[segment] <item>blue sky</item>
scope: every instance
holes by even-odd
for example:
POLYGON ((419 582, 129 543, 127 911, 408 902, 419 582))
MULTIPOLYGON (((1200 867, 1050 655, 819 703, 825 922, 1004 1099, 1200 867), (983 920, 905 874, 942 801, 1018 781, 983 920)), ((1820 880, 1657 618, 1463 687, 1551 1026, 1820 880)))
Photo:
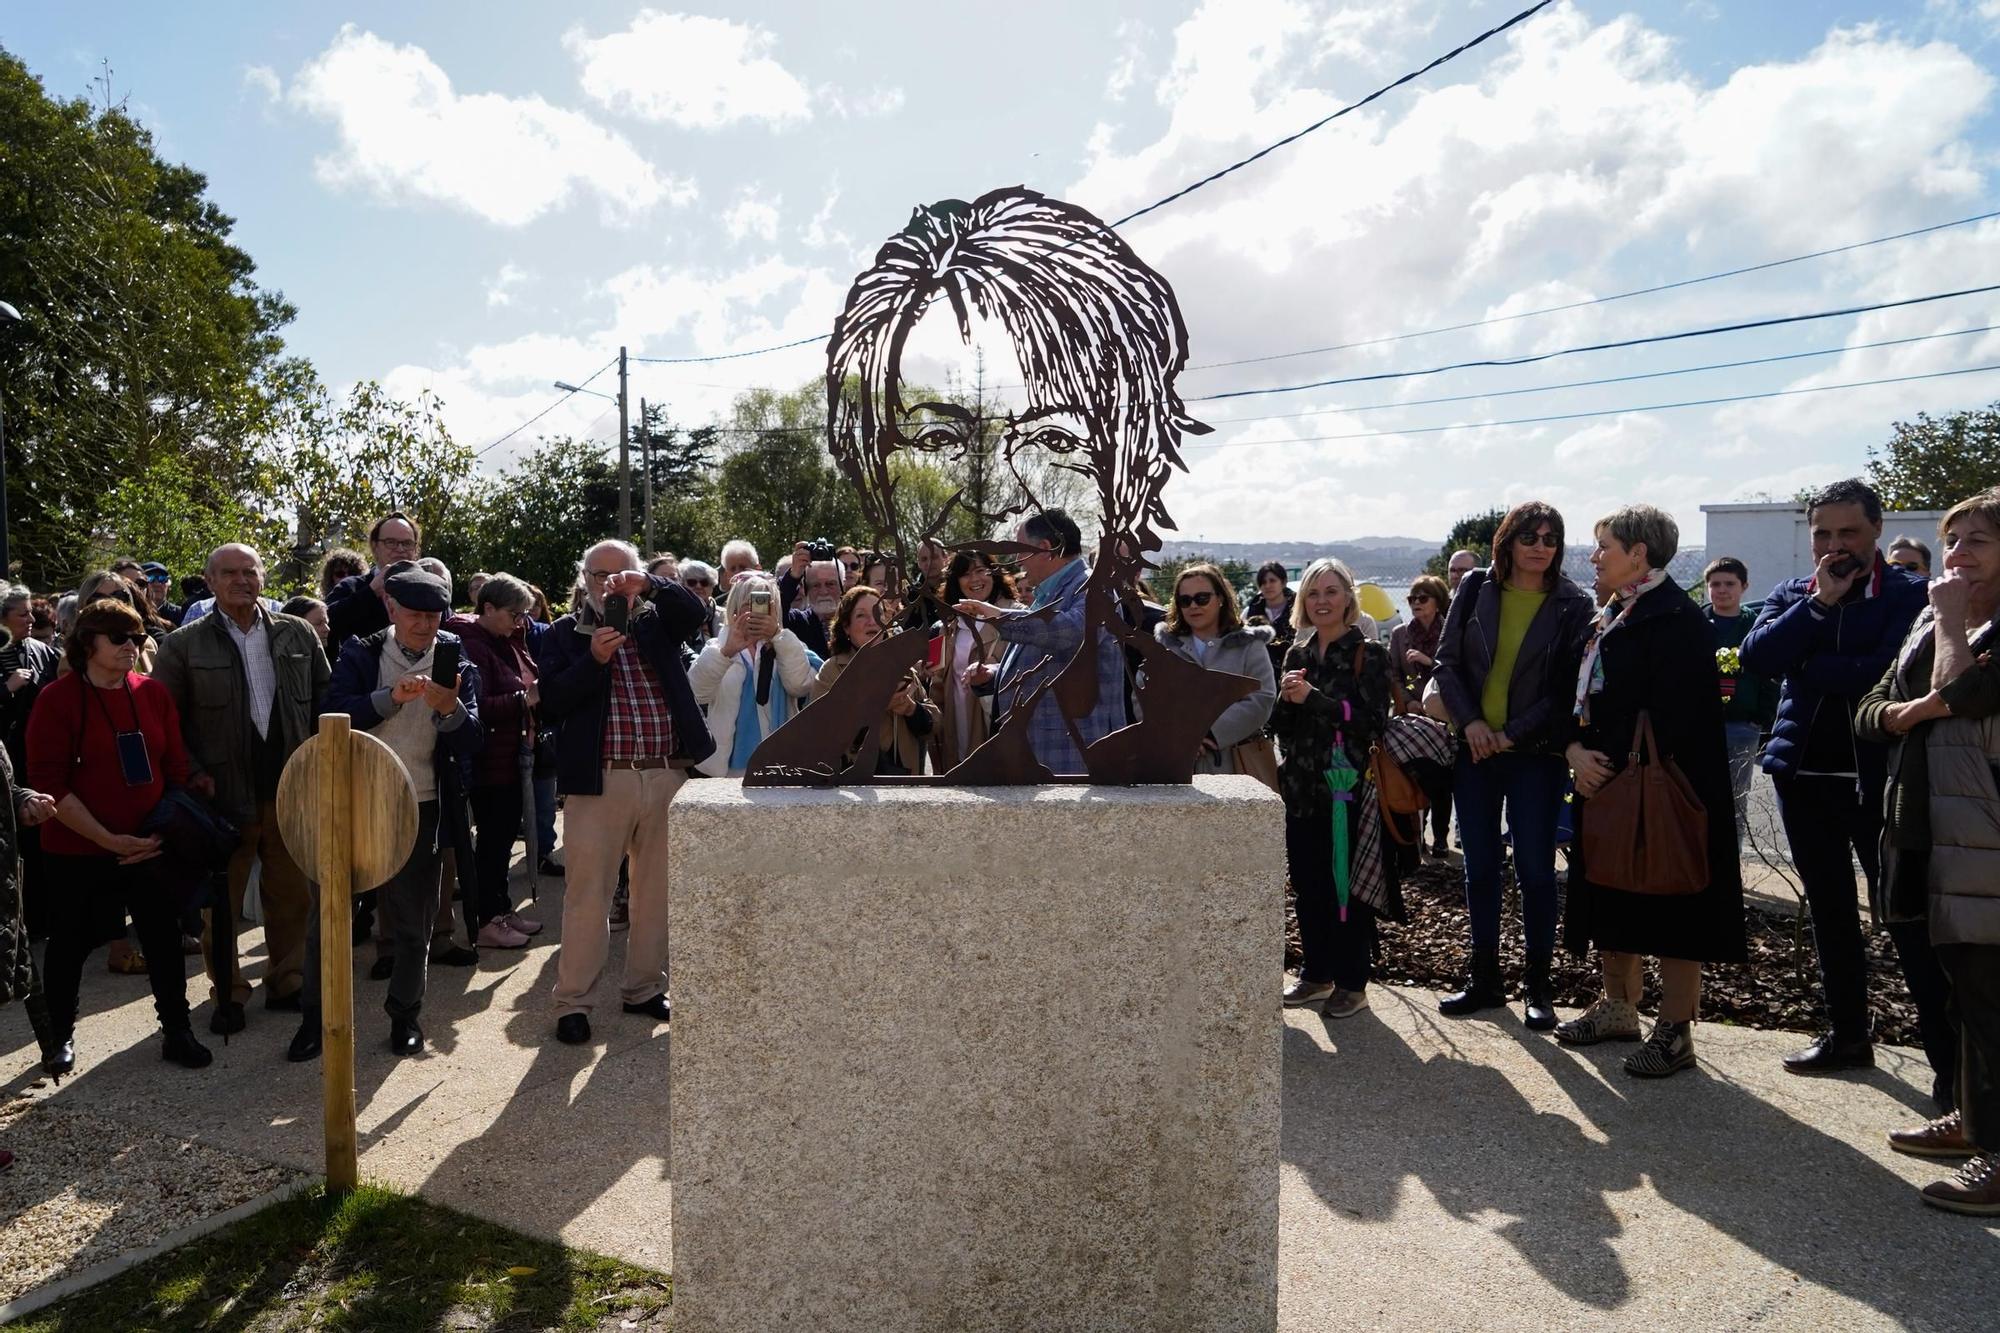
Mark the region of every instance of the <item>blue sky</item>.
MULTIPOLYGON (((367 377, 442 394, 454 429, 477 446, 497 438, 628 344, 637 355, 706 355, 803 337, 828 328, 849 279, 915 204, 1022 182, 1114 217, 1327 113, 1526 4, 1186 0, 1172 5, 776 5, 675 10, 621 4, 38 6, 0 16, 0 39, 59 93, 85 92, 101 61, 167 154, 203 170, 267 283, 301 307, 288 339, 336 385, 367 377)), ((1197 366, 1430 328, 1623 291, 1991 210, 2000 0, 1914 0, 1898 5, 1564 1, 1520 29, 1126 233, 1180 293, 1197 366)), ((1855 470, 1894 417, 2000 399, 2000 372, 1746 403, 1477 430, 1327 438, 1938 372, 2000 362, 2000 335, 1980 334, 1667 379, 1503 397, 1478 394, 2000 325, 2000 300, 1974 298, 1844 320, 1492 371, 1203 405, 1217 426, 1166 493, 1183 535, 1225 540, 1440 533, 1458 513, 1540 493, 1584 519, 1623 499, 1666 503, 1698 539, 1701 502, 1756 497, 1855 470)), ((2000 282, 2000 228, 1988 223, 1747 278, 1443 336, 1185 374, 1191 395, 1502 355, 2000 282)), ((745 385, 802 383, 821 359, 809 349, 700 367, 639 366, 633 388, 701 421, 745 385)), ((608 404, 583 396, 550 413, 540 428, 613 433, 608 404)), ((502 464, 532 432, 485 455, 502 464)))

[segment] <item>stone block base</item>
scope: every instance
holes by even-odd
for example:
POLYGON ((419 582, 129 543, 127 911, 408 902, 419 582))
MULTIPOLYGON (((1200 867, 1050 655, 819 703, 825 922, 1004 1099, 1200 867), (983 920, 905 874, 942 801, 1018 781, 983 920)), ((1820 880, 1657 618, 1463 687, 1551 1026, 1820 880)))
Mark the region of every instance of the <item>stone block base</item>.
POLYGON ((676 1328, 683 1330, 1272 1329, 1276 1314, 1283 851, 1280 802, 1251 778, 1205 777, 1188 787, 750 789, 730 780, 690 782, 671 812, 672 1158, 676 1328))

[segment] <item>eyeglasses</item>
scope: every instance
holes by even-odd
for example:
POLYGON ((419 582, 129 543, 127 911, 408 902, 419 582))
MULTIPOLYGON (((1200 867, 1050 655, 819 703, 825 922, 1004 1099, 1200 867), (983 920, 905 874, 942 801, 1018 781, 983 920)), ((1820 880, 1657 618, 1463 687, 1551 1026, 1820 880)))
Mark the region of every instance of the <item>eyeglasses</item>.
POLYGON ((419 549, 420 543, 414 539, 402 539, 382 537, 375 539, 375 545, 391 551, 407 551, 414 552, 419 549))
POLYGON ((127 646, 142 646, 148 636, 143 632, 132 633, 124 632, 106 632, 101 636, 111 645, 120 647, 127 646))
POLYGON ((1208 606, 1215 596, 1211 591, 1201 591, 1189 594, 1177 594, 1176 599, 1177 607, 1184 609, 1191 606, 1202 607, 1208 606))
POLYGON ((602 582, 626 571, 622 570, 587 570, 586 575, 587 579, 597 582, 602 582))
POLYGON ((148 575, 147 582, 151 584, 158 584, 163 585, 170 582, 170 576, 165 574, 148 575))
POLYGON ((1433 599, 1428 595, 1422 594, 1412 594, 1407 600, 1409 605, 1414 606, 1430 603, 1433 599))
POLYGON ((700 578, 689 578, 683 580, 683 585, 691 589, 696 588, 709 588, 714 586, 712 580, 700 578))
POLYGON ((1550 549, 1557 549, 1561 544, 1561 539, 1553 532, 1524 532, 1517 535, 1515 540, 1520 546, 1529 547, 1540 545, 1550 549))

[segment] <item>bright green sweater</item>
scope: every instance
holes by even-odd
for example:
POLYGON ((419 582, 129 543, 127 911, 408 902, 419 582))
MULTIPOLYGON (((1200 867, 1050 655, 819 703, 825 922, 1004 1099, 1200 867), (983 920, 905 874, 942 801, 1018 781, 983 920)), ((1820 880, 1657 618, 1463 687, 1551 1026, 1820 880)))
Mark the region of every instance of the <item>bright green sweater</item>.
POLYGON ((1488 726, 1497 732, 1505 727, 1510 683, 1521 645, 1531 623, 1548 596, 1547 590, 1522 590, 1503 584, 1501 588, 1501 612, 1492 668, 1484 682, 1481 699, 1482 715, 1488 726))

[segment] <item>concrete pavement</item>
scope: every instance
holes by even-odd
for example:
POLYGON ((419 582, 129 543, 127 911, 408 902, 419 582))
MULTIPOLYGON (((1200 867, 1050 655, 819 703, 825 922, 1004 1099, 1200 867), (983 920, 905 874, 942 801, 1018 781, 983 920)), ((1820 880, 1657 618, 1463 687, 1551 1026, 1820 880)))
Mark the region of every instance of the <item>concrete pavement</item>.
MULTIPOLYGON (((1921 1118, 1928 1074, 1919 1053, 1885 1047, 1879 1069, 1855 1080, 1799 1080, 1777 1066, 1796 1035, 1700 1027, 1701 1069, 1656 1084, 1630 1080, 1616 1066, 1628 1046, 1573 1053, 1521 1030, 1516 1016, 1453 1022, 1437 1017, 1430 995, 1378 987, 1371 1011, 1340 1023, 1294 1011, 1284 1026, 1280 1326, 1288 1330, 1728 1327, 1989 1329, 2000 1303, 2000 1228, 1922 1208, 1914 1191, 1940 1169, 1887 1151, 1883 1130, 1921 1118)), ((668 1029, 615 1012, 597 1017, 595 1043, 576 1049, 553 1042, 549 997, 561 891, 528 910, 550 924, 532 950, 486 954, 477 970, 434 968, 425 1022, 433 1047, 423 1058, 399 1062, 387 1053, 381 984, 365 980, 368 949, 357 950, 358 1089, 363 1173, 512 1226, 664 1269, 669 1258, 668 1029)), ((319 1161, 319 1067, 283 1061, 295 1016, 266 1014, 253 997, 250 1029, 217 1050, 214 1067, 194 1074, 160 1063, 145 980, 105 974, 99 954, 87 971, 77 1077, 26 1095, 203 1140, 255 1158, 311 1169, 319 1161)), ((0 1089, 21 1093, 34 1076, 35 1050, 19 1007, 0 1010, 0 1089)))

